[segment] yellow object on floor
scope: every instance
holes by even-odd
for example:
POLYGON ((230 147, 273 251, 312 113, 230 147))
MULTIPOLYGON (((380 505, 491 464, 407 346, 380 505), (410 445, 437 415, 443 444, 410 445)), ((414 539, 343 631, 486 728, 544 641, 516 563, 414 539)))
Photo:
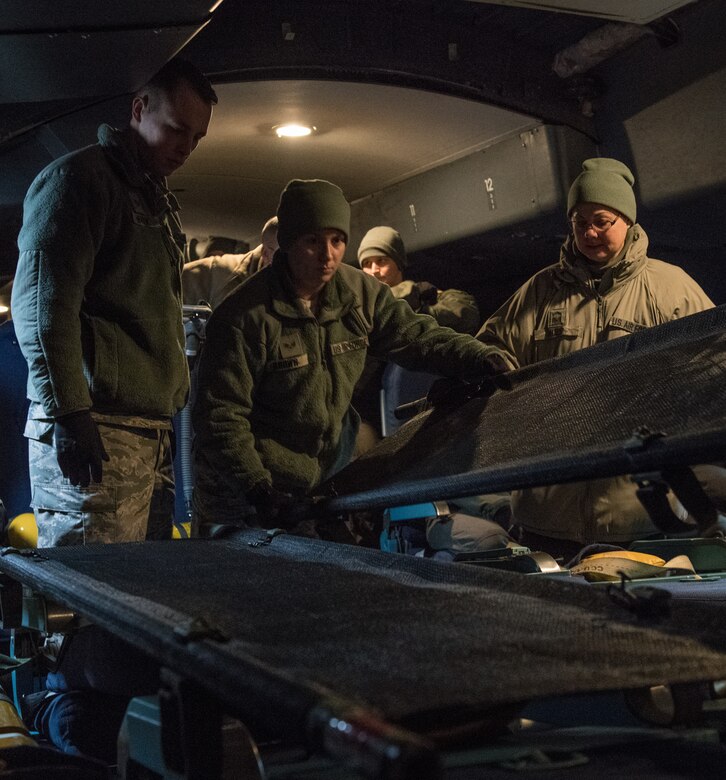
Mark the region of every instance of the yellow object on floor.
POLYGON ((675 575, 697 575, 689 558, 684 555, 677 556, 668 561, 654 555, 623 550, 592 554, 570 569, 571 575, 582 575, 587 580, 592 582, 603 581, 618 581, 624 576, 630 579, 639 579, 675 575))

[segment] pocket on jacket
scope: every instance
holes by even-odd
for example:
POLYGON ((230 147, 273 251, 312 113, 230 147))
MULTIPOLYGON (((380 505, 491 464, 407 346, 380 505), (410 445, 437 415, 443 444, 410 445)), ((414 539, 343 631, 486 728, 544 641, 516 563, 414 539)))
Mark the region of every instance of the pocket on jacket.
POLYGON ((84 359, 90 371, 87 377, 94 398, 103 399, 115 399, 118 392, 119 373, 118 368, 118 341, 117 326, 109 321, 95 317, 87 317, 85 321, 84 338, 84 359))
POLYGON ((53 420, 41 419, 36 419, 28 418, 25 425, 24 434, 26 438, 41 442, 45 444, 51 444, 53 439, 54 425, 53 420))
POLYGON ((569 327, 564 325, 554 328, 543 328, 534 332, 534 344, 535 358, 536 362, 546 359, 570 353, 582 347, 581 341, 582 327, 569 327))
POLYGON ((92 484, 87 488, 76 488, 69 485, 49 483, 36 483, 33 487, 31 504, 38 511, 82 513, 116 512, 116 487, 96 484, 92 484))

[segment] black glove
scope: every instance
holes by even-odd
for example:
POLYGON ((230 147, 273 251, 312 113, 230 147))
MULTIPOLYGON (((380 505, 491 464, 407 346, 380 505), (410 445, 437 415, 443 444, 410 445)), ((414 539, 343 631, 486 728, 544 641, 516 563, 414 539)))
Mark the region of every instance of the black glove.
POLYGON ((435 286, 428 282, 422 281, 414 284, 421 306, 430 306, 436 304, 438 297, 438 291, 435 286))
POLYGON ((465 379, 448 377, 435 380, 429 390, 426 400, 426 408, 434 407, 457 406, 475 397, 486 397, 493 394, 497 389, 511 389, 510 379, 501 375, 511 370, 510 366, 499 353, 493 353, 485 357, 485 362, 480 376, 469 376, 465 379))
POLYGON ((290 525, 289 515, 298 502, 293 495, 278 490, 266 482, 258 482, 246 495, 247 501, 255 507, 260 524, 264 527, 286 527, 290 525))
POLYGON ((426 399, 427 408, 448 405, 458 405, 471 398, 472 392, 476 391, 476 386, 463 380, 458 378, 443 377, 435 380, 432 384, 428 392, 426 399))
POLYGON ((499 353, 492 353, 485 358, 485 363, 483 371, 483 376, 488 377, 495 376, 507 372, 511 370, 511 366, 507 362, 499 353))
POLYGON ((102 462, 109 460, 96 424, 88 410, 84 410, 56 418, 54 426, 54 443, 61 472, 75 486, 88 487, 91 481, 98 483, 102 482, 102 462))

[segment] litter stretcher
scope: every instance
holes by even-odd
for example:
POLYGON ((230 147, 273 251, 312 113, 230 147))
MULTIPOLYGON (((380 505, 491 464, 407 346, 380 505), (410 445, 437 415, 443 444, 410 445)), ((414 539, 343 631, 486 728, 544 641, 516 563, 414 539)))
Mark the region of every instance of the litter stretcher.
MULTIPOLYGON (((726 625, 719 571, 709 573, 709 582, 681 579, 680 588, 716 585, 714 598, 695 599, 651 582, 590 586, 561 573, 551 577, 428 560, 265 531, 220 528, 209 539, 30 551, 5 550, 1 556, 3 627, 30 623, 28 606, 38 594, 134 647, 162 667, 160 694, 133 702, 125 725, 126 755, 168 777, 311 777, 432 778, 509 777, 513 767, 549 762, 547 777, 565 777, 588 761, 589 773, 657 772, 670 777, 713 776, 726 757, 719 740, 725 728, 718 682, 726 679, 726 625), (230 749, 228 717, 243 723, 245 738, 230 749), (531 721, 556 723, 554 732, 511 728, 531 721), (640 717, 628 716, 625 700, 640 717), (670 706, 658 705, 663 690, 670 706)), ((703 530, 712 529, 717 512, 688 478, 690 464, 726 461, 726 311, 718 309, 509 375, 506 384, 481 388, 463 403, 428 410, 319 490, 314 510, 326 518, 347 512, 629 472, 641 481, 657 516, 663 513, 662 486, 672 484, 703 530)), ((34 626, 43 628, 43 611, 35 609, 34 626)))

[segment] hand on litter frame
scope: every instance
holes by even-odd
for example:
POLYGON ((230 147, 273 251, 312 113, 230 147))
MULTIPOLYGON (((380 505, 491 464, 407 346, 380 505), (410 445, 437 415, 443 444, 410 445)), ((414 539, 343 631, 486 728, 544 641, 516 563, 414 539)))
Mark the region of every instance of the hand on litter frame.
POLYGON ((276 489, 269 482, 261 481, 254 486, 246 495, 247 500, 255 507, 260 523, 265 527, 272 527, 277 525, 284 526, 288 525, 288 513, 296 506, 297 500, 293 495, 276 489))

